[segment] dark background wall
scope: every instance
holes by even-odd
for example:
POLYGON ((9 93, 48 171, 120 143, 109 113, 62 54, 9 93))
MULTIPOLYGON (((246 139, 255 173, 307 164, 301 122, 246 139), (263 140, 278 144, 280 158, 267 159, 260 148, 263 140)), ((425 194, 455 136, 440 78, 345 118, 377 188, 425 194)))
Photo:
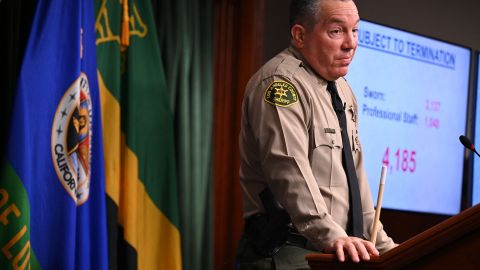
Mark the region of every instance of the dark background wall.
MULTIPOLYGON (((480 0, 462 0, 458 1, 440 0, 355 0, 356 4, 362 19, 420 34, 457 44, 476 50, 480 50, 480 35, 478 30, 480 26, 480 0)), ((288 46, 290 37, 288 24, 289 8, 290 0, 266 0, 264 18, 264 62, 288 46)), ((381 218, 388 233, 398 242, 402 242, 446 219, 448 216, 398 211, 383 209, 381 218)), ((468 195, 467 178, 465 178, 463 208, 467 207, 469 203, 464 201, 468 195)), ((470 133, 472 121, 470 115, 466 133, 470 133)), ((469 99, 473 101, 473 90, 469 99)))

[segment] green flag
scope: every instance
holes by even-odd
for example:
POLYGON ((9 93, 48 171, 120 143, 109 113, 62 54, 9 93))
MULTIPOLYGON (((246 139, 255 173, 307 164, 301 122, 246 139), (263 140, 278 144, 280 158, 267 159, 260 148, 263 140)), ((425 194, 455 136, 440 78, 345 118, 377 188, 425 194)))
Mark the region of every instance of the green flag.
POLYGON ((148 0, 137 1, 133 0, 122 6, 123 1, 97 1, 96 6, 97 60, 103 119, 105 159, 106 190, 108 197, 107 209, 109 217, 109 263, 111 269, 121 268, 134 269, 181 269, 181 260, 177 189, 175 170, 175 162, 173 128, 173 116, 171 110, 150 3, 148 0), (129 45, 124 42, 129 40, 129 45))

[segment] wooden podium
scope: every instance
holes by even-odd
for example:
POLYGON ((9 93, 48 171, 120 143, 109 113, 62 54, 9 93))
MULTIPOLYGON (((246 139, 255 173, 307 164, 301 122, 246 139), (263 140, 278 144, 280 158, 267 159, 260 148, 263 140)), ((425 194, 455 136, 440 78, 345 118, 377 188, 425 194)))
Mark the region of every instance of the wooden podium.
POLYGON ((425 231, 404 242, 397 247, 377 257, 373 257, 370 261, 357 263, 347 261, 342 263, 337 260, 335 254, 325 254, 313 253, 306 256, 311 269, 425 269, 452 269, 456 270, 465 269, 480 269, 480 205, 476 205, 448 219, 425 231))

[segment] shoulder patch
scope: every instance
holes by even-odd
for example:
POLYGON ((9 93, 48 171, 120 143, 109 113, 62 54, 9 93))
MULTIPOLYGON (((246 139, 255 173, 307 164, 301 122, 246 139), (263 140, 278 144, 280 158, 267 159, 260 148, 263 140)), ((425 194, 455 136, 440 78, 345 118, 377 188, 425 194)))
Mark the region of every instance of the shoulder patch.
POLYGON ((290 106, 298 102, 298 93, 295 87, 290 83, 286 81, 273 81, 265 91, 264 100, 268 103, 275 105, 275 106, 286 107, 290 106))

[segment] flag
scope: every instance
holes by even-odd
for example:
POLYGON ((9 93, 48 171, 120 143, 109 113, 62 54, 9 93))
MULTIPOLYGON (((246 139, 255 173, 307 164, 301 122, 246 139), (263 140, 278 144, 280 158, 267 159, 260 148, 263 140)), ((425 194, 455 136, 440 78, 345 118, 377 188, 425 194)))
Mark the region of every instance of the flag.
POLYGON ((170 98, 167 89, 153 17, 149 0, 133 1, 117 1, 97 0, 96 5, 96 34, 98 73, 102 104, 107 202, 109 241, 109 262, 112 269, 124 268, 129 269, 181 269, 181 248, 180 244, 178 196, 177 192, 173 115, 169 102, 170 98))
POLYGON ((7 137, 6 156, 1 160, 0 178, 0 269, 107 269, 107 245, 102 133, 98 84, 96 69, 94 19, 93 2, 84 0, 71 1, 53 0, 38 0, 13 102, 10 123, 7 137))

